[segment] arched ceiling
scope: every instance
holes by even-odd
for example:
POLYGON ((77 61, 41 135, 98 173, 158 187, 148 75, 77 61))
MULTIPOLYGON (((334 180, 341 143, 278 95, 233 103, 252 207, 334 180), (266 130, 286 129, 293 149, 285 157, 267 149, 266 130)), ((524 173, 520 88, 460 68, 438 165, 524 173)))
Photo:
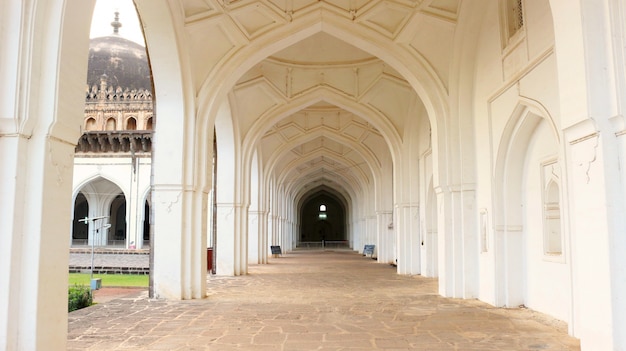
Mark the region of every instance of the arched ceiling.
POLYGON ((92 198, 96 196, 104 198, 113 198, 119 195, 125 195, 121 189, 118 185, 108 179, 98 176, 90 180, 83 185, 79 187, 79 192, 84 194, 88 198, 92 198))
POLYGON ((383 164, 393 159, 409 120, 421 106, 422 101, 409 81, 391 65, 364 48, 332 35, 323 29, 323 18, 334 17, 333 24, 348 32, 358 31, 361 38, 371 37, 379 48, 389 45, 400 46, 412 57, 418 57, 428 68, 428 73, 445 87, 449 70, 453 34, 460 0, 186 0, 180 2, 190 54, 191 69, 196 91, 201 92, 206 81, 214 77, 220 66, 236 61, 238 53, 247 46, 259 45, 260 52, 272 46, 272 32, 288 43, 291 33, 308 27, 316 29, 276 51, 267 51, 246 71, 241 73, 228 95, 231 110, 244 146, 258 151, 266 176, 274 177, 297 198, 311 184, 328 186, 352 194, 360 193, 364 188, 371 188, 379 176, 383 164), (315 22, 321 23, 320 27, 310 26, 315 22))

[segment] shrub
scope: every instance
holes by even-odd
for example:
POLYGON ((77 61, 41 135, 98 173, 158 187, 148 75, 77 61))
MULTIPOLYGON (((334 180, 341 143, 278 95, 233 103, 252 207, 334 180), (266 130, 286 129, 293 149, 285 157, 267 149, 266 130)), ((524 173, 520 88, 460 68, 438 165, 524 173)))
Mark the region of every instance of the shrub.
POLYGON ((79 285, 69 286, 68 297, 68 312, 70 312, 92 305, 92 293, 89 286, 85 286, 79 285))

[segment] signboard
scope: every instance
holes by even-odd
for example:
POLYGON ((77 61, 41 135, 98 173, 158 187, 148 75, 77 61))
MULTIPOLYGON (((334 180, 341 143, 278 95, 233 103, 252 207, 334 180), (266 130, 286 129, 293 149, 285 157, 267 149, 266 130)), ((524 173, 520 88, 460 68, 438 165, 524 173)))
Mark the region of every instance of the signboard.
POLYGON ((274 255, 280 255, 282 254, 281 249, 281 247, 279 246, 271 246, 271 253, 274 255))
POLYGON ((368 254, 369 254, 371 258, 372 254, 373 256, 375 245, 365 245, 363 250, 363 254, 364 256, 368 254))

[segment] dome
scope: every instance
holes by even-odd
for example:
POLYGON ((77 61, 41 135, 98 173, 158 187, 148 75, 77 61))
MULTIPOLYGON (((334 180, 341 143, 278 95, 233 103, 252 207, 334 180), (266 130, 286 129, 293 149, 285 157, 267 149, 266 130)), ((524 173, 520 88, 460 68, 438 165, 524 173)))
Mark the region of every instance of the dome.
POLYGON ((119 86, 123 90, 144 89, 152 92, 151 73, 148 63, 145 47, 130 40, 124 38, 117 34, 117 28, 122 25, 117 20, 112 23, 115 32, 108 36, 90 39, 90 44, 88 64, 88 74, 87 81, 88 87, 96 86, 100 87, 100 80, 104 73, 107 77, 107 85, 116 90, 119 86))

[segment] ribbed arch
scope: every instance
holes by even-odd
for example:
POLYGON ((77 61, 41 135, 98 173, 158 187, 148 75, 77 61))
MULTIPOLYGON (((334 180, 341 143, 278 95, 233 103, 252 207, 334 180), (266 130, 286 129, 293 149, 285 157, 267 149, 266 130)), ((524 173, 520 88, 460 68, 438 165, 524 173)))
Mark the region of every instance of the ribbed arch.
MULTIPOLYGON (((297 189, 302 187, 308 183, 330 178, 329 180, 336 179, 342 179, 346 184, 350 184, 350 188, 357 190, 365 189, 367 184, 367 178, 362 177, 358 177, 358 174, 352 174, 354 178, 338 173, 329 174, 323 175, 318 172, 322 170, 323 166, 310 168, 304 173, 294 174, 295 181, 290 181, 289 177, 290 173, 294 171, 297 164, 295 164, 287 170, 278 175, 277 179, 279 183, 284 185, 287 189, 297 189)), ((320 156, 322 153, 317 153, 298 160, 298 164, 301 164, 305 163, 320 156)), ((343 160, 331 156, 325 155, 328 158, 343 165, 348 169, 350 165, 346 165, 343 160)))
POLYGON ((341 187, 337 188, 331 187, 327 185, 319 185, 314 187, 306 189, 298 193, 294 199, 295 208, 299 211, 303 204, 311 198, 320 193, 326 193, 330 194, 342 204, 346 212, 346 216, 349 217, 353 206, 350 204, 354 200, 350 194, 345 188, 341 187))
POLYGON ((525 237, 524 218, 524 194, 523 187, 528 147, 535 132, 543 122, 549 126, 556 145, 558 145, 559 139, 554 122, 547 111, 530 99, 522 99, 513 110, 504 130, 499 144, 495 166, 495 196, 493 220, 495 231, 494 245, 496 260, 496 306, 514 306, 525 303, 525 283, 523 275, 525 255, 524 244, 525 237))
POLYGON ((243 147, 244 161, 250 158, 251 151, 258 142, 269 129, 275 124, 287 117, 316 103, 325 102, 341 108, 358 116, 374 126, 381 134, 386 141, 392 158, 399 154, 401 147, 401 138, 391 123, 387 118, 378 111, 360 103, 353 99, 340 95, 329 89, 324 87, 318 87, 305 95, 298 97, 287 103, 269 111, 265 115, 258 119, 248 132, 244 141, 243 147))
MULTIPOLYGON (((495 179, 507 180, 511 184, 511 179, 506 177, 507 168, 511 166, 511 159, 520 158, 525 149, 516 146, 522 145, 526 145, 537 125, 543 120, 549 125, 556 143, 560 143, 560 137, 555 123, 547 110, 541 104, 529 99, 521 98, 518 104, 513 111, 506 125, 498 147, 495 171, 495 179)), ((507 212, 501 209, 494 214, 495 224, 512 223, 519 223, 521 218, 513 218, 512 211, 507 212)), ((506 190, 504 182, 499 182, 496 184, 496 192, 500 197, 498 202, 502 204, 507 203, 520 203, 522 200, 512 201, 506 194, 506 190)), ((520 174, 518 169, 510 175, 520 174)), ((500 206, 496 206, 496 208, 504 209, 506 207, 500 206)), ((518 168, 523 167, 519 163, 518 168)))
POLYGON ((376 174, 376 171, 381 169, 381 164, 376 155, 369 149, 363 146, 364 145, 324 127, 311 131, 307 131, 307 133, 294 138, 277 148, 269 158, 266 164, 268 169, 272 169, 277 164, 284 153, 298 146, 321 137, 327 138, 349 147, 356 152, 367 162, 372 174, 376 174))
POLYGON ((78 194, 78 193, 83 192, 86 190, 93 192, 101 191, 100 192, 112 193, 110 190, 119 189, 119 192, 115 195, 122 193, 126 197, 127 195, 123 189, 123 187, 114 180, 102 175, 95 175, 84 180, 75 187, 72 198, 73 202, 78 194), (97 186, 97 184, 111 184, 105 187, 97 186))
POLYGON ((401 74, 409 83, 423 101, 433 126, 437 125, 436 119, 445 116, 447 108, 446 100, 447 92, 434 70, 419 53, 396 44, 388 38, 379 36, 367 30, 361 30, 355 31, 353 26, 347 27, 346 24, 352 24, 349 19, 338 17, 323 9, 319 12, 313 14, 306 19, 301 19, 289 26, 282 26, 236 51, 235 55, 224 61, 222 66, 214 68, 206 78, 199 91, 199 108, 200 114, 209 117, 206 123, 210 124, 211 117, 215 114, 219 101, 225 97, 239 79, 244 74, 255 65, 273 54, 319 32, 324 32, 348 43, 383 60, 401 74))

